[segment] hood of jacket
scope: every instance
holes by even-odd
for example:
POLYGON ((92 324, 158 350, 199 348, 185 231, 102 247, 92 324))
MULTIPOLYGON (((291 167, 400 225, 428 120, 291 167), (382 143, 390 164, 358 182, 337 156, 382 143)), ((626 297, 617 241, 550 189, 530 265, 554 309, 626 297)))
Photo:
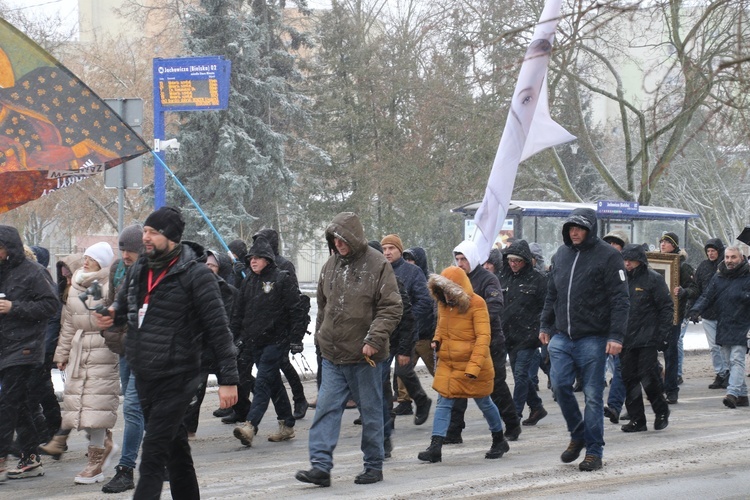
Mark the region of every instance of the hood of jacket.
POLYGON ((503 265, 503 257, 500 250, 497 248, 491 248, 487 261, 495 267, 495 271, 498 272, 500 271, 503 265))
POLYGON ((255 233, 252 237, 253 243, 258 237, 262 237, 266 239, 270 245, 273 252, 274 256, 279 255, 279 240, 278 233, 275 229, 271 228, 264 228, 255 233))
POLYGON ((268 262, 270 267, 275 267, 275 255, 269 241, 265 238, 260 236, 256 237, 254 235, 254 239, 252 245, 249 249, 246 257, 248 264, 252 256, 265 258, 268 262))
POLYGON ((599 239, 597 235, 598 228, 596 216, 596 212, 592 209, 586 208, 579 208, 572 211, 563 225, 562 232, 563 241, 566 246, 573 248, 588 248, 594 245, 599 239), (569 235, 569 228, 574 225, 582 227, 588 230, 587 236, 580 245, 574 245, 569 235))
POLYGON ((517 255, 522 258, 523 258, 526 263, 525 268, 534 266, 532 260, 533 256, 528 243, 524 240, 516 240, 507 247, 502 250, 503 265, 507 265, 507 259, 509 255, 517 255))
POLYGON ((444 270, 440 275, 434 274, 430 275, 428 282, 428 288, 432 296, 438 301, 450 307, 457 307, 462 314, 469 310, 473 290, 469 279, 464 270, 456 266, 450 266, 444 270))
POLYGON ((475 270, 477 266, 481 264, 479 256, 478 248, 474 242, 469 240, 464 240, 456 246, 453 250, 454 256, 459 253, 464 255, 468 262, 470 266, 470 272, 475 270))
POLYGON ((326 238, 330 251, 335 254, 339 254, 334 243, 334 238, 339 238, 348 244, 351 249, 351 254, 345 257, 341 256, 346 260, 352 260, 365 253, 368 247, 368 243, 364 235, 364 229, 361 222, 356 214, 351 212, 343 212, 336 215, 325 231, 326 238))
POLYGON ((218 276, 227 281, 231 277, 233 270, 233 266, 231 258, 228 253, 211 250, 206 250, 206 256, 213 256, 216 260, 219 267, 218 272, 218 276))
POLYGON ((16 267, 26 259, 25 252, 20 235, 15 227, 6 225, 0 225, 0 245, 6 248, 8 254, 6 263, 11 267, 16 267))
POLYGON ((623 260, 637 261, 644 265, 648 265, 648 261, 647 257, 646 252, 642 245, 636 244, 628 244, 622 249, 622 254, 623 260))
POLYGON ((429 277, 429 269, 425 250, 421 247, 413 247, 408 249, 403 252, 402 257, 409 258, 415 262, 418 267, 422 270, 426 277, 429 277))
POLYGON ((722 240, 719 238, 712 238, 707 240, 704 246, 704 251, 707 255, 707 250, 710 248, 716 249, 719 254, 717 261, 719 262, 723 260, 725 247, 722 240))

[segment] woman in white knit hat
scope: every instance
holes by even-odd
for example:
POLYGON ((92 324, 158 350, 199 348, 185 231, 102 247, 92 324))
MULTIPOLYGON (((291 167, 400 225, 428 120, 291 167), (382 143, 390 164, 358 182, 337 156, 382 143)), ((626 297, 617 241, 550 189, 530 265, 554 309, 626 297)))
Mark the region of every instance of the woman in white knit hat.
POLYGON ((119 403, 120 385, 118 367, 119 357, 106 346, 91 311, 105 301, 100 297, 107 297, 109 273, 109 268, 114 258, 113 250, 107 242, 100 242, 88 247, 84 253, 84 266, 73 273, 71 288, 63 308, 60 334, 54 360, 60 370, 65 372, 65 385, 62 409, 62 429, 41 449, 57 459, 65 449, 70 430, 85 430, 89 436, 88 463, 73 479, 78 484, 91 484, 105 480, 102 470, 114 446, 109 429, 115 425, 119 403), (98 299, 94 298, 92 292, 83 302, 82 294, 93 291, 95 281, 102 289, 98 299))

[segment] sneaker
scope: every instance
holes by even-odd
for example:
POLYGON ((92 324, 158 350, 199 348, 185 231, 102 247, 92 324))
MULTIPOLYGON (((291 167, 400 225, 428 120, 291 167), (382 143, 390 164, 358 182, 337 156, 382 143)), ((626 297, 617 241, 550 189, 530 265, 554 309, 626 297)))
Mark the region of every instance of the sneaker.
POLYGON ((361 473, 355 477, 354 484, 372 484, 378 482, 383 481, 383 475, 382 470, 379 470, 367 468, 361 473))
POLYGON ((275 442, 279 442, 289 440, 295 437, 295 432, 293 427, 286 426, 283 420, 278 421, 279 428, 277 433, 272 434, 268 437, 268 441, 275 442))
POLYGON ((39 456, 35 454, 32 454, 27 457, 21 457, 15 468, 11 468, 7 469, 7 479, 19 479, 32 477, 43 476, 44 472, 41 461, 39 456))
POLYGON ((602 458, 594 455, 586 454, 585 458, 579 465, 579 470, 588 472, 598 470, 602 468, 602 458))
POLYGON ((508 427, 505 432, 505 438, 509 441, 517 441, 522 431, 521 425, 517 425, 512 427, 508 427))
POLYGON ((647 424, 644 422, 639 422, 632 420, 627 424, 623 425, 621 428, 622 431, 627 433, 642 432, 647 431, 647 424))
POLYGON ((750 402, 748 398, 748 396, 738 396, 737 399, 736 406, 739 407, 746 407, 750 406, 750 402))
POLYGON ((309 405, 306 400, 302 400, 298 401, 295 401, 294 404, 293 417, 296 421, 304 418, 308 409, 309 405))
POLYGON ((107 493, 121 493, 135 488, 133 474, 133 469, 129 467, 121 465, 115 466, 116 475, 106 484, 102 487, 102 492, 107 493))
POLYGON ((737 397, 731 394, 727 394, 723 400, 723 404, 729 408, 733 409, 737 407, 737 397))
POLYGON ((232 413, 233 413, 233 409, 230 407, 226 408, 220 408, 213 411, 213 416, 218 418, 222 418, 228 416, 232 413))
POLYGON ((310 470, 304 471, 298 471, 294 477, 299 481, 307 483, 315 484, 322 487, 329 487, 331 483, 330 474, 320 469, 312 468, 310 470))
POLYGON ((666 413, 661 414, 657 414, 654 423, 654 430, 661 430, 665 429, 668 425, 668 419, 670 415, 670 411, 667 409, 666 413))
POLYGON ((235 427, 233 434, 237 439, 239 439, 244 446, 251 447, 253 439, 257 431, 252 424, 246 422, 241 426, 235 427))
POLYGON ((404 401, 400 403, 394 408, 393 413, 397 415, 412 415, 413 413, 412 406, 411 402, 404 401))
POLYGON ((610 418, 609 419, 611 423, 615 424, 619 423, 620 418, 619 413, 611 409, 607 406, 605 406, 604 409, 604 417, 610 418))
POLYGON ((572 462, 578 458, 585 445, 583 441, 579 441, 571 440, 567 448, 561 455, 561 461, 564 463, 568 463, 572 462))
POLYGON ((532 426, 537 425, 538 421, 546 417, 549 413, 542 407, 532 410, 528 418, 522 421, 522 425, 527 426, 532 426))

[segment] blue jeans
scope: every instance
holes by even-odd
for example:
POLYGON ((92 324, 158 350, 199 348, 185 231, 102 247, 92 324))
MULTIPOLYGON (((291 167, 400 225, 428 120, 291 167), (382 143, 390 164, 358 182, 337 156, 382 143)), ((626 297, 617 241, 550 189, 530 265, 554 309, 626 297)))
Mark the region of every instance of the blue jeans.
POLYGON ((702 323, 706 336, 710 351, 713 369, 717 375, 723 375, 729 372, 729 362, 724 356, 722 352, 721 346, 716 344, 716 338, 717 320, 711 320, 703 318, 702 323))
POLYGON ((608 355, 608 363, 611 362, 612 376, 607 402, 607 406, 619 415, 624 403, 626 395, 626 391, 621 372, 620 355, 608 355))
POLYGON ((688 321, 684 320, 681 325, 681 328, 678 343, 678 377, 682 377, 683 373, 684 346, 683 348, 684 338, 688 325, 688 321))
MULTIPOLYGON (((451 410, 456 399, 444 397, 439 394, 434 416, 432 436, 446 437, 451 417, 451 410)), ((498 408, 492 400, 490 395, 480 398, 474 398, 474 400, 482 412, 489 426, 491 432, 499 432, 503 430, 502 421, 498 408)))
POLYGON ((341 422, 346 402, 350 395, 358 405, 362 422, 361 450, 364 456, 364 468, 369 469, 382 470, 384 454, 383 443, 383 420, 382 363, 373 367, 366 363, 348 364, 335 364, 323 357, 322 364, 322 375, 315 415, 309 433, 309 452, 312 467, 329 473, 333 468, 333 452, 336 448, 340 432, 341 422))
POLYGON ((509 353, 510 363, 512 369, 514 380, 513 400, 515 405, 516 411, 520 418, 523 412, 524 406, 528 403, 529 407, 532 411, 542 407, 542 401, 535 389, 535 384, 532 378, 532 370, 538 370, 540 356, 538 348, 532 349, 524 349, 514 350, 509 353))
POLYGON ((668 398, 671 396, 677 397, 679 391, 679 387, 677 383, 678 374, 679 354, 678 346, 681 329, 681 325, 673 325, 670 329, 668 336, 668 343, 667 348, 664 353, 665 371, 664 391, 668 398))
POLYGON ((276 410, 278 420, 283 422, 288 427, 294 427, 295 421, 292 415, 291 405, 282 381, 280 371, 281 362, 284 357, 288 357, 288 347, 280 345, 273 344, 264 346, 258 346, 254 348, 254 358, 257 370, 254 389, 254 396, 246 419, 256 427, 259 425, 272 399, 276 410))
POLYGON ((729 381, 727 390, 727 394, 731 394, 737 397, 748 395, 747 390, 745 371, 745 357, 747 350, 746 345, 722 345, 721 349, 723 356, 729 360, 729 381))
POLYGON ((123 409, 124 425, 122 450, 119 465, 135 469, 136 461, 143 437, 145 425, 144 418, 135 384, 135 376, 131 370, 125 356, 120 356, 119 368, 123 398, 123 409))
POLYGON ((602 457, 604 444, 603 401, 603 392, 606 356, 606 338, 593 336, 572 340, 565 334, 560 333, 553 336, 548 346, 551 363, 551 376, 554 392, 573 441, 584 442, 587 454, 602 457), (585 408, 582 416, 573 388, 577 373, 580 377, 583 385, 585 408))

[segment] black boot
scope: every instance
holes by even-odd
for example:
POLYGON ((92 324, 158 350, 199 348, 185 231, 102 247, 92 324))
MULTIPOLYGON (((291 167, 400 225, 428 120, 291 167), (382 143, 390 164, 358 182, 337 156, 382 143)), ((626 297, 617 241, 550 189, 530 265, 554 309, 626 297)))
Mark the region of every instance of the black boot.
POLYGON ((424 451, 418 454, 418 459, 424 461, 432 463, 441 462, 442 460, 442 456, 441 452, 444 438, 440 436, 433 435, 431 439, 431 443, 429 447, 424 451))
POLYGON ((489 451, 485 455, 485 459, 497 459, 502 457, 504 453, 509 451, 510 447, 508 441, 504 438, 503 430, 498 432, 492 432, 492 445, 489 451))

